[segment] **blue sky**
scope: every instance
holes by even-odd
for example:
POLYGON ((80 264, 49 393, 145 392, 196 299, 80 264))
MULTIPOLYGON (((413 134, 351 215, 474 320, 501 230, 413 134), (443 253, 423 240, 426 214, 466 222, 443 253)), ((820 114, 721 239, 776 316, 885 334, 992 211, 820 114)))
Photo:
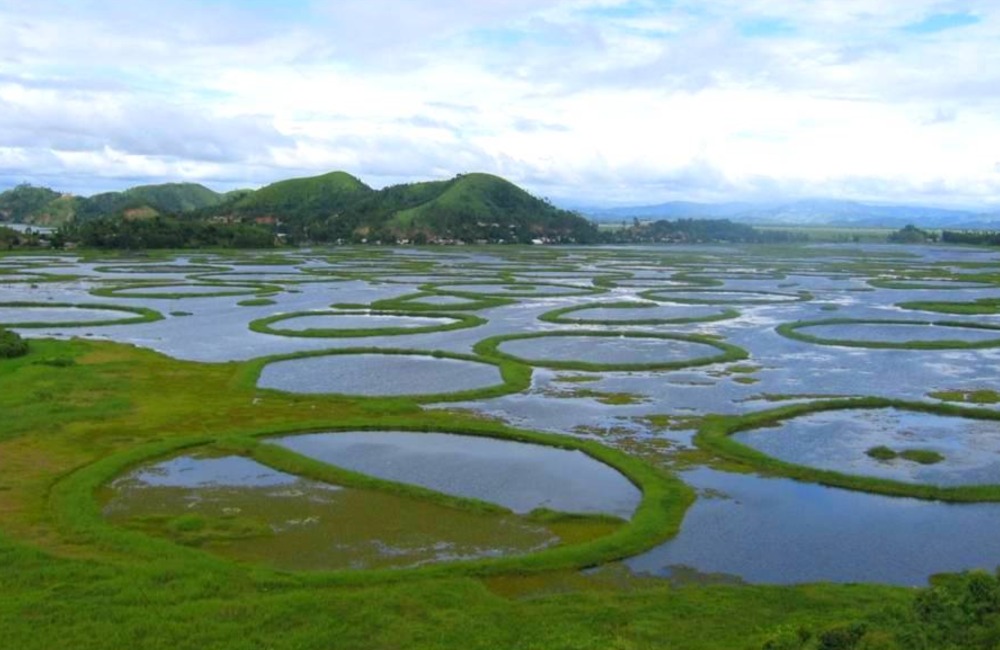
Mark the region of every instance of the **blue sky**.
POLYGON ((102 0, 0 0, 0 189, 25 181, 85 194, 143 183, 189 180, 220 189, 255 187, 277 179, 343 169, 376 186, 481 171, 501 174, 542 196, 577 205, 641 204, 672 200, 766 200, 822 197, 1000 210, 1000 7, 992 0, 424 0, 102 0))

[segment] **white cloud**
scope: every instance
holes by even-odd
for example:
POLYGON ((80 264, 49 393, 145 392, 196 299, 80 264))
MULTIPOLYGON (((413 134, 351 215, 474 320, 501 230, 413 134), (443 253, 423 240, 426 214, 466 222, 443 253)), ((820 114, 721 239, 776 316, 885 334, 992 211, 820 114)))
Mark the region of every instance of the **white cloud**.
POLYGON ((541 194, 582 202, 648 202, 671 199, 738 199, 812 195, 976 206, 1000 203, 1000 8, 985 0, 959 3, 972 24, 918 34, 907 27, 957 10, 948 0, 679 0, 675 2, 596 0, 385 0, 271 3, 122 0, 77 3, 0 1, 0 179, 44 178, 61 189, 60 176, 93 192, 130 181, 200 180, 233 186, 343 168, 374 184, 431 178, 472 170, 499 172, 541 194))

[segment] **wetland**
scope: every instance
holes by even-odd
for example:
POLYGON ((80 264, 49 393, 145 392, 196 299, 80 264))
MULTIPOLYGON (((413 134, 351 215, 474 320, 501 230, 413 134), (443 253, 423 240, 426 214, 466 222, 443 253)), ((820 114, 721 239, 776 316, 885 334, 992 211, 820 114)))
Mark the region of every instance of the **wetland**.
MULTIPOLYGON (((338 248, 231 254, 211 252, 94 258, 82 253, 2 257, 7 283, 0 282, 0 324, 28 340, 29 355, 0 361, 0 550, 8 565, 0 582, 21 612, 71 576, 134 599, 162 582, 154 621, 179 626, 188 607, 216 634, 229 627, 209 620, 222 592, 242 613, 289 612, 311 597, 339 612, 365 601, 371 618, 348 617, 373 635, 383 624, 413 626, 418 616, 445 617, 442 635, 470 632, 453 618, 465 609, 511 624, 533 604, 539 613, 526 623, 539 647, 568 647, 555 637, 579 626, 592 639, 612 644, 615 626, 595 619, 595 612, 668 630, 694 647, 759 647, 769 632, 789 622, 819 627, 909 599, 937 573, 993 568, 1000 563, 1000 405, 990 397, 998 383, 1000 316, 989 311, 917 312, 899 305, 986 304, 1000 299, 1000 284, 962 279, 970 253, 961 247, 847 244, 782 248, 743 246, 420 248, 338 248), (697 641, 703 625, 724 626, 732 646, 697 641), (683 612, 698 605, 707 610, 685 624, 683 612)), ((974 251, 980 278, 1000 270, 1000 253, 974 251)), ((27 643, 27 627, 11 626, 11 639, 27 643)), ((469 647, 488 647, 502 632, 492 632, 469 647)), ((117 608, 102 591, 93 602, 117 608)))

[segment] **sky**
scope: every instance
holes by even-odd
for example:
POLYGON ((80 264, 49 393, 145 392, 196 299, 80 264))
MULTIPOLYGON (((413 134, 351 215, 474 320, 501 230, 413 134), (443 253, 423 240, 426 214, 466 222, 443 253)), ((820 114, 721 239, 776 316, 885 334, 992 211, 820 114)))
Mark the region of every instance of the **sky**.
POLYGON ((766 201, 826 198, 1000 211, 1000 3, 992 0, 26 0, 0 0, 0 190, 25 182, 84 195, 146 183, 192 181, 220 190, 258 186, 281 179, 344 169, 374 187, 482 172, 498 174, 545 198, 570 206, 642 205, 670 201, 766 201))

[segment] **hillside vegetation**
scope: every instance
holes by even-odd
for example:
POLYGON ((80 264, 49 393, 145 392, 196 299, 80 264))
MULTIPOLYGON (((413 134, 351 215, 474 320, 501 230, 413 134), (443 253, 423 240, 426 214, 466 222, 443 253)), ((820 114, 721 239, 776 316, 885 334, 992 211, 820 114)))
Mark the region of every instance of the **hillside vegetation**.
POLYGON ((59 226, 71 222, 113 216, 146 217, 161 214, 179 214, 220 204, 226 201, 227 196, 196 183, 169 183, 165 184, 137 186, 120 192, 107 192, 88 197, 82 197, 59 193, 51 189, 23 184, 0 194, 0 221, 46 226, 59 226))
POLYGON ((102 220, 101 230, 108 230, 112 221, 132 221, 163 217, 192 222, 253 225, 271 228, 274 234, 293 243, 324 242, 411 242, 416 243, 451 242, 511 243, 550 242, 585 243, 597 241, 597 229, 577 214, 557 208, 500 177, 479 173, 459 175, 449 180, 405 184, 374 190, 347 172, 337 171, 322 175, 278 181, 255 191, 243 190, 222 195, 198 184, 147 185, 85 198, 62 195, 50 189, 21 185, 0 195, 0 220, 47 225, 73 225, 67 231, 80 232, 84 222, 102 220))

